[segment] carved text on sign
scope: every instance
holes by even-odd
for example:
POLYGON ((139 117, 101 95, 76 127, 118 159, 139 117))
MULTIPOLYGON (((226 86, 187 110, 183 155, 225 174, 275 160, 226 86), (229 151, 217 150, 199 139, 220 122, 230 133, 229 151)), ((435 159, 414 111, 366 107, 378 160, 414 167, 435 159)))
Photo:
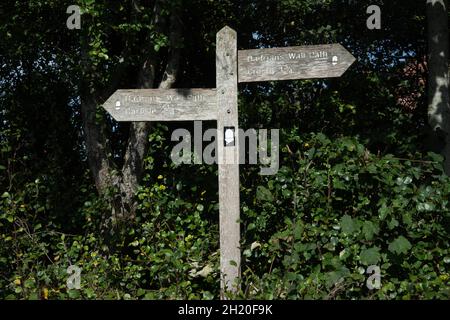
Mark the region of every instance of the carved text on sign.
POLYGON ((217 98, 215 89, 122 89, 117 91, 105 102, 104 107, 116 121, 180 121, 203 120, 213 120, 217 119, 217 98))
POLYGON ((322 78, 340 77, 356 59, 343 47, 339 44, 332 44, 330 45, 324 45, 293 47, 260 49, 242 50, 238 51, 238 68, 239 82, 248 82, 278 80, 307 79, 322 78))

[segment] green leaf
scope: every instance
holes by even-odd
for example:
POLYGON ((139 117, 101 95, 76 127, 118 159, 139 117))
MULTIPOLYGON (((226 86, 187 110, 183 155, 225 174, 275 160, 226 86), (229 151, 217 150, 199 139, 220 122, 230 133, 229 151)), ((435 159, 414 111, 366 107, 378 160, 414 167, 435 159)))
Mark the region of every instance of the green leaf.
POLYGON ((146 293, 143 299, 144 300, 154 300, 155 298, 155 296, 153 292, 150 292, 146 293))
POLYGON ((287 189, 283 189, 282 194, 285 198, 290 198, 292 196, 292 192, 291 191, 287 189))
POLYGON ((274 199, 272 194, 270 190, 269 190, 263 186, 258 186, 257 189, 256 193, 256 197, 259 201, 263 201, 272 202, 274 199))
POLYGON ((403 253, 404 254, 408 252, 412 247, 410 242, 404 237, 402 236, 400 236, 392 242, 390 243, 388 248, 391 252, 399 254, 403 253))
POLYGON ((144 289, 140 288, 139 288, 136 293, 137 296, 142 296, 146 294, 146 291, 144 289))
POLYGON ((356 229, 354 220, 348 215, 344 215, 341 220, 340 224, 343 232, 347 234, 350 234, 354 232, 355 230, 356 229))
POLYGON ((86 288, 84 291, 84 292, 88 299, 95 298, 95 293, 93 289, 91 288, 86 288))
POLYGON ((403 223, 409 226, 413 223, 411 214, 407 213, 403 214, 402 217, 403 223))
POLYGON ((204 278, 205 278, 214 271, 213 270, 213 269, 210 264, 206 265, 203 269, 196 273, 196 276, 200 276, 204 278))
POLYGON ((33 287, 35 284, 35 280, 33 279, 28 279, 24 281, 24 287, 27 288, 33 288, 33 287))
POLYGON ((362 230, 364 235, 365 239, 369 241, 373 239, 373 236, 379 232, 379 226, 370 221, 364 221, 362 230))
POLYGON ((380 258, 379 248, 377 247, 372 248, 366 249, 361 251, 360 256, 361 263, 365 264, 366 265, 375 265, 379 262, 380 258))
POLYGON ((391 230, 398 226, 399 224, 398 220, 394 218, 393 217, 389 223, 388 221, 388 228, 391 230))
POLYGON ((68 294, 69 298, 74 299, 76 299, 80 297, 80 292, 78 290, 74 290, 72 289, 68 291, 68 294))
POLYGON ((326 282, 328 288, 339 283, 340 283, 345 280, 345 276, 346 277, 350 274, 349 270, 345 267, 342 267, 335 271, 329 272, 324 275, 324 278, 326 282))
POLYGON ((28 300, 39 300, 39 296, 38 293, 34 292, 30 293, 30 294, 28 298, 28 300))
POLYGON ((137 240, 136 240, 132 242, 131 241, 130 246, 137 247, 139 245, 139 241, 137 240))
POLYGON ((442 155, 431 152, 427 152, 429 153, 427 154, 430 159, 431 157, 431 160, 435 162, 440 163, 444 161, 444 157, 442 155))
POLYGON ((203 294, 203 299, 206 300, 210 300, 214 299, 214 295, 209 291, 203 291, 202 296, 203 294))
POLYGON ((383 203, 383 204, 379 209, 378 211, 380 220, 384 220, 387 216, 389 214, 393 211, 392 210, 391 208, 386 206, 387 205, 383 203))
POLYGON ((303 225, 301 223, 297 223, 294 229, 294 233, 293 234, 295 239, 297 240, 301 239, 302 235, 304 228, 303 230, 303 225))
POLYGON ((417 206, 417 210, 420 212, 426 212, 432 211, 436 208, 435 207, 433 204, 427 203, 419 203, 417 206))

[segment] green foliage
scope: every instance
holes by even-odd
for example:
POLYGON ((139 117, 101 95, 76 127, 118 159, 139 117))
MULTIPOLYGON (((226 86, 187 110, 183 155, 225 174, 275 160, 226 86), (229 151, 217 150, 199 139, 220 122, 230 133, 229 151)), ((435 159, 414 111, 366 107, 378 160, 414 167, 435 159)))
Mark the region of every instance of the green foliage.
MULTIPOLYGON (((321 134, 311 134, 299 139, 292 131, 284 133, 283 138, 287 142, 282 152, 282 167, 277 175, 263 178, 249 169, 246 176, 259 186, 255 189, 244 183, 242 190, 243 255, 244 259, 241 298, 286 299, 346 299, 351 298, 386 299, 449 298, 449 238, 448 234, 450 185, 434 155, 407 160, 396 158, 392 155, 378 156, 372 154, 355 139, 344 137, 332 140, 321 134), (367 266, 376 265, 381 268, 381 289, 372 291, 366 288, 367 266)), ((185 167, 173 167, 166 158, 164 166, 157 157, 160 149, 156 148, 148 157, 152 165, 166 169, 146 175, 145 185, 138 194, 139 208, 135 223, 107 242, 98 232, 102 214, 109 207, 93 195, 76 214, 85 220, 79 223, 83 231, 72 234, 63 232, 46 218, 46 187, 39 181, 26 184, 22 195, 5 192, 1 198, 0 230, 3 243, 0 254, 0 285, 2 298, 45 299, 209 299, 219 297, 217 202, 208 198, 216 196, 189 179, 179 180, 179 173, 187 171, 185 167), (81 290, 66 290, 67 268, 71 263, 82 268, 81 290)), ((167 141, 162 140, 159 148, 166 148, 167 141)), ((191 170, 203 170, 201 166, 191 170)))

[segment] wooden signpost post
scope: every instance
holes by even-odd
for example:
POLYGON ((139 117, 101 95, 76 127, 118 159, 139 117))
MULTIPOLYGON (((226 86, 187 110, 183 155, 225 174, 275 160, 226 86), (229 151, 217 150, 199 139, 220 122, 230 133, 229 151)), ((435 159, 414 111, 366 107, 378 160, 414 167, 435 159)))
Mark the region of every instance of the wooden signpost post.
POLYGON ((239 145, 238 136, 237 79, 237 36, 235 31, 228 27, 224 27, 217 33, 216 46, 216 84, 218 92, 218 101, 219 115, 217 123, 218 135, 218 149, 219 203, 220 254, 221 296, 223 300, 225 291, 235 291, 238 286, 235 281, 240 275, 241 252, 240 247, 240 221, 239 176, 239 145))
POLYGON ((356 60, 348 51, 339 44, 244 50, 237 50, 237 39, 236 32, 227 26, 217 33, 216 54, 216 89, 154 89, 118 90, 102 105, 116 121, 176 121, 217 120, 217 144, 219 183, 220 259, 221 287, 221 298, 224 299, 227 291, 235 292, 239 289, 236 281, 240 276, 240 264, 241 260, 240 237, 239 162, 238 111, 237 104, 238 82, 245 82, 340 77, 356 60))

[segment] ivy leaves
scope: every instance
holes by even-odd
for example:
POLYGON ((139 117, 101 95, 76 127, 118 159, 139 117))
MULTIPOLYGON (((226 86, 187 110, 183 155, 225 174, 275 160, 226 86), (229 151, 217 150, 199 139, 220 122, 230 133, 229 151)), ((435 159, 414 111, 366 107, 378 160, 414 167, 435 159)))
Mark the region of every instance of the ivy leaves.
MULTIPOLYGON (((295 159, 293 166, 282 166, 277 176, 267 177, 257 185, 256 191, 251 190, 251 201, 246 206, 242 221, 250 221, 244 240, 249 244, 259 240, 263 245, 257 250, 247 250, 246 263, 254 274, 264 273, 267 268, 267 260, 271 265, 271 274, 256 279, 248 275, 248 281, 267 281, 266 288, 273 286, 278 290, 257 296, 261 298, 273 297, 302 298, 328 298, 330 292, 339 292, 336 296, 348 298, 360 298, 366 294, 367 269, 371 266, 377 266, 381 271, 382 286, 378 291, 370 293, 372 297, 385 298, 406 297, 445 297, 444 282, 448 277, 444 262, 437 264, 433 261, 442 261, 449 256, 448 243, 448 233, 445 229, 444 217, 448 215, 449 183, 440 170, 434 167, 425 156, 415 163, 397 159, 393 155, 377 156, 370 154, 364 146, 355 139, 347 137, 332 140, 323 134, 313 134, 301 138, 288 134, 283 137, 289 143, 289 156, 295 159), (293 196, 285 197, 282 190, 290 190, 293 196), (264 221, 264 227, 253 228, 260 221, 264 221), (266 243, 260 239, 269 239, 266 243), (411 285, 411 281, 420 285, 411 285)), ((243 200, 250 193, 243 192, 243 200)))
POLYGON ((365 265, 376 265, 380 260, 380 250, 378 247, 374 247, 374 248, 365 249, 361 251, 360 256, 361 263, 363 263, 365 265))
POLYGON ((260 201, 271 202, 273 202, 274 199, 272 194, 271 191, 263 186, 258 186, 256 192, 256 199, 260 201))
POLYGON ((348 215, 345 215, 341 218, 340 225, 343 233, 347 235, 351 235, 360 231, 361 231, 363 236, 365 240, 369 241, 373 240, 375 235, 379 234, 379 227, 378 223, 370 220, 362 221, 356 218, 354 219, 348 215))
POLYGON ((341 220, 341 225, 342 231, 346 234, 350 234, 354 233, 357 229, 357 223, 348 215, 344 215, 341 220))
POLYGON ((379 228, 378 223, 370 221, 365 221, 364 220, 362 229, 364 237, 367 241, 373 240, 374 236, 378 234, 379 232, 379 228))
POLYGON ((402 236, 400 236, 397 238, 389 244, 389 251, 390 251, 397 254, 406 254, 412 247, 411 243, 404 237, 402 236))

